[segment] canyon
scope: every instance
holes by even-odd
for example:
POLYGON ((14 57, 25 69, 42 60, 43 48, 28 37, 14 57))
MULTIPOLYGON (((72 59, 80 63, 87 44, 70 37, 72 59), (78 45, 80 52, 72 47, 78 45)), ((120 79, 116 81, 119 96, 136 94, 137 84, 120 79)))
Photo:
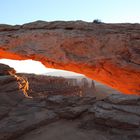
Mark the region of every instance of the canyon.
POLYGON ((70 140, 86 140, 84 139, 93 140, 93 139, 98 140, 102 139, 105 140, 140 140, 140 96, 132 95, 127 95, 119 93, 115 94, 108 94, 108 96, 102 99, 97 99, 94 93, 96 93, 96 87, 93 81, 89 86, 88 81, 84 79, 81 84, 83 88, 87 90, 87 86, 92 88, 93 94, 89 96, 83 92, 85 94, 76 94, 82 88, 77 88, 77 82, 75 82, 75 79, 66 79, 62 77, 54 77, 39 75, 28 74, 18 73, 12 68, 4 64, 0 64, 0 140, 43 140, 45 139, 50 140, 62 139, 61 140, 67 139, 70 140), (68 84, 71 90, 67 92, 68 84), (54 90, 54 93, 50 92, 48 89, 54 90), (76 86, 77 91, 73 90, 76 86))
POLYGON ((28 80, 29 86, 28 94, 33 97, 39 96, 39 97, 43 96, 52 95, 57 95, 72 96, 70 95, 77 96, 94 96, 94 95, 96 92, 94 81, 84 77, 79 77, 71 78, 59 77, 43 75, 29 74, 21 73, 16 74, 19 76, 21 76, 28 80))
POLYGON ((119 90, 126 94, 131 94, 140 95, 140 30, 140 24, 118 24, 92 23, 81 21, 67 21, 69 22, 61 21, 48 22, 42 21, 37 21, 35 22, 29 23, 21 25, 0 25, 0 58, 3 58, 19 60, 31 59, 34 60, 39 61, 47 67, 72 71, 83 74, 88 77, 108 85, 115 89, 119 90))

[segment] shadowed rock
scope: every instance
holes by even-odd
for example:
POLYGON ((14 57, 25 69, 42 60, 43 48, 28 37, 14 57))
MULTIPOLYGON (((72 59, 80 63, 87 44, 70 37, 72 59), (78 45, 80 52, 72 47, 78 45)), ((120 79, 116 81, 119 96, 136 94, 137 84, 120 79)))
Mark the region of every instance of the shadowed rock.
MULTIPOLYGON (((110 97, 100 101, 96 101, 94 97, 93 98, 89 97, 68 96, 56 95, 52 95, 45 98, 26 99, 26 98, 17 103, 16 107, 12 107, 12 110, 7 110, 7 114, 0 121, 0 140, 8 140, 21 138, 21 140, 23 135, 28 136, 32 132, 36 135, 34 132, 37 128, 39 132, 42 127, 49 127, 50 123, 59 122, 62 126, 61 121, 64 119, 69 123, 75 124, 75 128, 79 131, 84 130, 85 136, 90 132, 94 133, 96 129, 97 133, 93 134, 98 137, 94 139, 96 140, 103 135, 107 140, 114 140, 119 139, 126 140, 131 140, 137 138, 136 140, 140 138, 139 132, 140 130, 140 109, 139 97, 134 97, 137 98, 137 102, 135 105, 131 105, 121 102, 121 104, 114 104, 110 99, 110 97)), ((117 94, 116 97, 112 96, 111 98, 121 98, 117 94)), ((45 131, 44 135, 48 136, 48 131, 45 131)), ((127 98, 126 95, 123 95, 122 98, 127 98)), ((128 102, 131 102, 131 95, 128 102)), ((53 127, 50 129, 52 130, 55 128, 53 127)), ((62 131, 61 129, 56 131, 62 131)), ((89 139, 93 139, 90 136, 89 139)), ((28 138, 22 139, 27 140, 28 138)), ((55 136, 55 131, 54 134, 55 136)))
POLYGON ((16 72, 15 70, 7 65, 3 64, 0 63, 0 76, 9 75, 17 73, 16 72))
POLYGON ((2 64, 0 64, 0 91, 2 103, 4 99, 8 100, 10 102, 12 96, 13 96, 13 99, 16 100, 15 94, 17 94, 18 97, 18 93, 21 94, 21 93, 25 95, 25 96, 29 96, 27 95, 28 85, 28 81, 27 83, 26 79, 22 78, 21 76, 17 76, 16 73, 16 71, 12 68, 6 65, 2 64), (13 93, 15 95, 12 95, 13 93), (11 96, 10 98, 8 97, 11 96))

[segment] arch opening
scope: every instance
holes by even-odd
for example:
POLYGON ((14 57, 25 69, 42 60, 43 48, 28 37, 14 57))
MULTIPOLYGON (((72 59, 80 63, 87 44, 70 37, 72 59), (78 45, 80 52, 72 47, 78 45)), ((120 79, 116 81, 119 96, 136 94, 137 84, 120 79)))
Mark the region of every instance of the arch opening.
MULTIPOLYGON (((98 98, 103 98, 107 96, 109 94, 120 93, 120 92, 109 87, 94 80, 94 81, 84 76, 84 75, 73 72, 62 70, 47 68, 40 62, 32 60, 16 60, 4 59, 0 59, 0 63, 2 63, 14 68, 20 76, 24 76, 28 78, 29 79, 29 83, 31 86, 29 94, 35 96, 37 96, 32 94, 37 94, 37 92, 42 95, 46 92, 46 88, 45 91, 41 91, 41 88, 37 88, 35 87, 41 86, 45 86, 45 84, 48 84, 51 88, 48 90, 53 90, 48 92, 49 93, 57 92, 55 90, 56 87, 59 88, 59 92, 60 92, 62 87, 67 85, 69 87, 65 87, 67 88, 70 87, 72 91, 72 85, 74 89, 75 88, 76 88, 73 94, 77 95, 84 96, 87 94, 86 96, 96 96, 98 98), (65 80, 59 77, 67 78, 65 80), (37 82, 33 82, 34 79, 37 82), (75 86, 79 86, 81 88, 79 88, 75 86), (40 80, 42 79, 42 82, 40 80), (58 81, 58 82, 55 81, 59 80, 58 81), (40 82, 42 83, 40 84, 39 84, 40 82), (51 85, 54 84, 54 86, 51 85), (44 80, 47 79, 49 80, 44 80)), ((67 92, 71 92, 70 90, 67 92)))
POLYGON ((9 66, 14 68, 17 72, 18 73, 26 73, 41 74, 45 75, 60 76, 84 76, 84 75, 73 72, 68 71, 64 70, 56 69, 52 68, 48 68, 44 66, 41 62, 29 59, 27 60, 18 60, 4 59, 0 59, 0 63, 1 63, 9 65, 9 66))

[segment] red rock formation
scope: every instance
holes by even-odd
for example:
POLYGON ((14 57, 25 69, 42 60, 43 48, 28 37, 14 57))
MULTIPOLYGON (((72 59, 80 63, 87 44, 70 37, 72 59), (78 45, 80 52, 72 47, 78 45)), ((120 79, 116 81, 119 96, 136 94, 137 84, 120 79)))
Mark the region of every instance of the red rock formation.
POLYGON ((45 66, 53 68, 62 69, 76 72, 81 73, 95 80, 99 81, 108 85, 125 93, 130 94, 140 94, 140 24, 101 24, 89 23, 80 21, 74 22, 47 22, 39 21, 34 23, 25 24, 20 26, 0 25, 0 58, 16 59, 17 60, 31 59, 36 60, 42 62, 45 66))
POLYGON ((12 68, 7 65, 1 64, 0 65, 0 87, 1 97, 3 101, 3 95, 2 95, 4 92, 4 97, 8 98, 6 94, 10 95, 11 97, 13 94, 12 92, 16 93, 14 94, 19 94, 21 92, 27 97, 29 97, 27 92, 29 88, 28 87, 28 81, 24 78, 22 76, 18 76, 16 75, 16 71, 12 68))

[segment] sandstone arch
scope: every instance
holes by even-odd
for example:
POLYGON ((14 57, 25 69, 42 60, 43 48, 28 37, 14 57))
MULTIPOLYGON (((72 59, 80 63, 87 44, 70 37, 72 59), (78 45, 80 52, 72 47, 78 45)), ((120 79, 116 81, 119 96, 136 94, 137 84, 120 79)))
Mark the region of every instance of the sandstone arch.
POLYGON ((51 22, 38 21, 36 22, 30 23, 19 26, 19 25, 14 26, 6 25, 0 25, 0 58, 3 58, 19 60, 31 59, 36 60, 42 62, 46 66, 52 68, 62 69, 72 71, 83 74, 95 80, 99 81, 108 85, 125 93, 130 94, 140 94, 140 24, 97 24, 80 21, 72 22, 74 21, 64 22, 63 21, 51 22))

